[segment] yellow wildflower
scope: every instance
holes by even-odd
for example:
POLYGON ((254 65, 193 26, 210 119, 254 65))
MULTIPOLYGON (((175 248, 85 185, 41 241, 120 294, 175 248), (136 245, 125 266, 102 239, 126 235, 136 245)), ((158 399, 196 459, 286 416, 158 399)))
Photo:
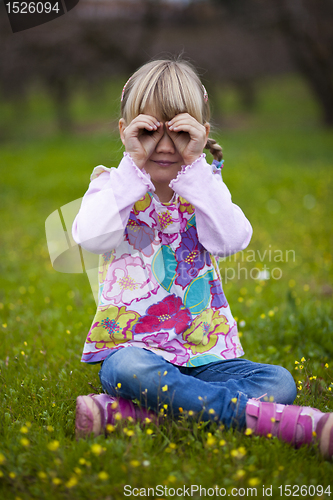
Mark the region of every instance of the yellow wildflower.
POLYGON ((30 445, 30 441, 26 438, 22 438, 20 441, 22 445, 23 446, 28 447, 30 445))
POLYGON ((253 487, 258 485, 259 483, 260 485, 260 479, 258 478, 250 478, 248 482, 249 486, 253 487))
POLYGON ((132 467, 136 467, 140 466, 140 462, 137 460, 132 460, 131 459, 130 464, 132 467))
POLYGON ((91 445, 91 449, 92 453, 94 453, 96 455, 100 455, 103 451, 103 449, 101 445, 97 443, 95 443, 91 445))
POLYGON ((24 434, 28 433, 29 431, 28 427, 25 425, 21 427, 20 432, 24 434))
POLYGON ((162 391, 165 392, 168 390, 168 386, 166 385, 165 384, 162 388, 162 391))
POLYGON ((216 441, 215 437, 211 436, 210 435, 207 439, 206 444, 207 447, 209 447, 213 446, 216 442, 216 441))
POLYGON ((58 440, 55 440, 51 441, 48 445, 48 449, 51 451, 55 451, 59 448, 60 444, 58 440))
POLYGON ((74 476, 72 476, 67 482, 66 484, 65 482, 65 486, 70 489, 71 488, 77 485, 78 481, 78 479, 74 476))
POLYGON ((98 475, 98 478, 103 481, 107 480, 109 477, 109 476, 105 471, 101 471, 98 475))
POLYGON ((238 448, 239 455, 240 454, 244 456, 246 455, 246 450, 245 448, 241 446, 241 447, 238 448))

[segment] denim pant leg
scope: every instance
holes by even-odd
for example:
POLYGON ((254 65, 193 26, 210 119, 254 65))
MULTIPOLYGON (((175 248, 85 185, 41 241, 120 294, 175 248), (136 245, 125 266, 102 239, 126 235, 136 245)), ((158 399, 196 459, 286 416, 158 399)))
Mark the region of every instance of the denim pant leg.
POLYGON ((283 404, 292 404, 296 397, 297 392, 295 382, 290 372, 281 366, 257 363, 240 358, 236 358, 229 360, 222 360, 194 368, 182 367, 180 369, 183 373, 214 384, 226 384, 231 392, 240 391, 245 394, 248 398, 260 398, 269 400, 283 404))
POLYGON ((241 428, 245 427, 245 409, 248 397, 239 390, 235 383, 230 390, 228 383, 215 383, 182 373, 179 368, 153 352, 145 349, 130 346, 112 352, 103 362, 99 375, 104 391, 113 396, 119 396, 129 400, 138 399, 141 404, 158 412, 161 405, 167 405, 169 414, 173 416, 179 416, 181 407, 184 411, 192 411, 200 414, 201 420, 212 420, 216 418, 227 427, 234 427, 241 428))

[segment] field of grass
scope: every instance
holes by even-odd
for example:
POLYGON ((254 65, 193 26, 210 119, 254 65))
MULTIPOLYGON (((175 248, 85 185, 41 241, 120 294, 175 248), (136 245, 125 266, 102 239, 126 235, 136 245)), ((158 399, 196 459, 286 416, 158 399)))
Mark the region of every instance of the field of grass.
MULTIPOLYGON (((95 310, 95 305, 87 277, 82 274, 60 274, 52 268, 48 254, 44 228, 46 218, 61 206, 82 196, 87 188, 91 171, 95 165, 117 166, 122 154, 121 144, 114 130, 117 96, 111 87, 100 97, 85 99, 79 95, 72 107, 78 124, 76 132, 65 137, 55 133, 50 104, 44 95, 33 95, 22 117, 12 117, 8 104, 0 103, 0 128, 4 128, 7 119, 6 139, 0 147, 1 187, 0 385, 1 395, 0 424, 0 499, 66 499, 109 500, 127 498, 124 494, 134 488, 159 488, 134 492, 154 498, 187 498, 185 487, 202 486, 210 497, 229 496, 246 497, 257 492, 257 497, 286 498, 290 484, 292 496, 307 498, 331 498, 333 494, 333 464, 322 459, 316 447, 296 450, 274 438, 246 437, 244 433, 186 421, 167 421, 158 427, 122 422, 109 436, 76 441, 74 436, 75 400, 78 395, 99 391, 98 367, 80 364, 82 347, 95 310)), ((280 364, 290 370, 298 384, 297 404, 316 406, 323 411, 333 411, 332 225, 333 203, 333 133, 320 128, 317 107, 301 81, 294 77, 284 77, 277 80, 260 82, 257 111, 249 115, 239 110, 236 98, 230 89, 221 90, 221 108, 224 112, 222 129, 216 118, 215 135, 223 147, 225 162, 223 177, 232 193, 234 202, 241 206, 255 229, 249 248, 220 264, 226 294, 241 331, 245 357, 254 361, 280 364)), ((192 498, 201 497, 194 487, 192 498)))

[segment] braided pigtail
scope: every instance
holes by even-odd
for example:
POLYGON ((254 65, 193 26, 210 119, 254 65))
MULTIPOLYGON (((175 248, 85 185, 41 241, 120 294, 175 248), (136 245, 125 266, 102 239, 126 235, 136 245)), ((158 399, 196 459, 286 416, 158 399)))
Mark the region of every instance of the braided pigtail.
POLYGON ((210 152, 214 158, 216 160, 219 162, 222 160, 223 156, 222 152, 222 148, 219 144, 218 145, 214 139, 208 138, 205 147, 205 149, 209 149, 210 152))

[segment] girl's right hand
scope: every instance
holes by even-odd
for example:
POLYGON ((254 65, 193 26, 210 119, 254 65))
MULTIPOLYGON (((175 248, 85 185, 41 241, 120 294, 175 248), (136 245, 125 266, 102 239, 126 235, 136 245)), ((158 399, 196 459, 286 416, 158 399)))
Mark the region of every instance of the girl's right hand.
POLYGON ((153 152, 163 135, 164 127, 163 123, 160 123, 157 119, 150 115, 140 114, 130 122, 130 123, 127 127, 123 118, 119 122, 119 127, 121 139, 125 147, 125 151, 129 153, 136 165, 141 169, 142 169, 153 152))

